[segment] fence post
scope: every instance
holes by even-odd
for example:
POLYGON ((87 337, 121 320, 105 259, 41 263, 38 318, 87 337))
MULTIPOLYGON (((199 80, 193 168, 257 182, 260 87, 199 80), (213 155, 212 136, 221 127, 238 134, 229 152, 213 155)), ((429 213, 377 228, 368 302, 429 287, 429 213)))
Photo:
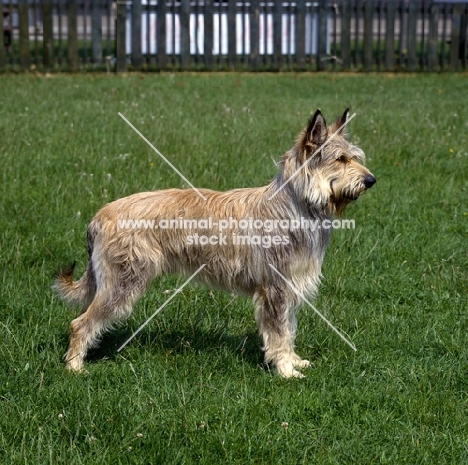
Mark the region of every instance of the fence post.
POLYGON ((456 71, 459 65, 460 53, 460 45, 461 39, 460 35, 461 29, 461 8, 462 8, 460 4, 455 4, 453 8, 452 24, 451 37, 450 60, 450 67, 452 71, 456 71))
POLYGON ((429 30, 428 45, 428 71, 438 71, 438 22, 439 10, 437 4, 432 4, 430 8, 429 30))
POLYGON ((91 21, 92 39, 92 62, 96 65, 102 65, 102 7, 101 2, 96 0, 92 2, 91 16, 92 15, 91 21))
POLYGON ((398 64, 400 68, 404 67, 406 59, 407 53, 407 15, 407 11, 406 7, 405 0, 398 0, 398 8, 399 22, 400 28, 399 34, 398 59, 398 64))
MULTIPOLYGON (((20 57, 20 61, 22 69, 28 69, 30 64, 29 43, 29 11, 28 0, 20 0, 19 5, 19 35, 20 57)), ((1 19, 3 22, 3 17, 1 19)), ((3 37, 0 39, 3 40, 3 37)))
POLYGON ((351 66, 351 0, 343 0, 342 6, 341 29, 341 53, 342 65, 344 70, 349 70, 351 66))
MULTIPOLYGON (((327 52, 327 33, 328 25, 327 4, 327 0, 319 0, 318 17, 318 42, 317 53, 317 70, 323 70, 327 67, 326 62, 322 59, 326 58, 327 52)), ((314 33, 314 31, 311 32, 314 33)))
POLYGON ((180 5, 180 26, 181 36, 180 40, 181 52, 181 68, 185 70, 190 68, 190 0, 181 0, 180 5))
POLYGON ((49 68, 54 64, 52 63, 53 57, 53 27, 52 20, 53 22, 52 11, 52 5, 50 0, 44 0, 42 5, 43 13, 43 65, 45 69, 49 68))
POLYGON ((228 2, 228 56, 229 68, 234 69, 237 61, 236 48, 236 1, 232 0, 228 2))
MULTIPOLYGON (((131 62, 133 67, 137 68, 141 68, 143 63, 142 48, 142 4, 141 0, 132 0, 131 19, 131 62)), ((159 48, 159 41, 158 46, 159 48)))
POLYGON ((390 0, 386 5, 386 22, 385 45, 385 67, 387 71, 393 71, 395 67, 395 14, 396 8, 394 0, 390 0))
POLYGON ((282 26, 281 22, 282 20, 281 14, 282 0, 275 0, 273 10, 273 51, 274 55, 273 62, 274 60, 273 69, 276 70, 280 70, 282 65, 282 52, 281 48, 282 42, 281 32, 282 26))
POLYGON ((116 33, 116 57, 117 61, 116 64, 116 72, 119 73, 127 71, 126 60, 126 2, 123 0, 118 0, 117 3, 116 33))
POLYGON ((419 6, 417 2, 413 0, 410 0, 409 4, 408 23, 408 40, 407 71, 415 71, 417 63, 416 52, 417 17, 419 6))
POLYGON ((467 5, 462 13, 461 20, 461 37, 460 50, 462 55, 461 58, 461 63, 463 70, 466 70, 468 49, 467 45, 468 41, 468 8, 467 5))
POLYGON ((68 21, 68 57, 69 65, 72 70, 76 70, 78 67, 78 54, 77 31, 77 21, 76 0, 68 0, 68 9, 67 13, 68 21))
POLYGON ((305 69, 305 39, 306 35, 305 20, 305 0, 297 0, 296 21, 295 29, 296 29, 295 45, 296 47, 296 62, 298 70, 302 70, 305 69))
POLYGON ((364 68, 366 71, 370 71, 372 67, 373 61, 373 4, 372 0, 366 0, 364 6, 364 68))
MULTIPOLYGON (((166 4, 165 0, 158 0, 157 11, 157 42, 158 64, 160 70, 166 69, 167 65, 166 40, 166 4)), ((147 9, 147 13, 149 16, 149 12, 147 9)), ((148 48, 148 55, 150 52, 148 48)))
POLYGON ((259 27, 260 7, 259 0, 251 0, 250 25, 250 65, 253 70, 258 70, 259 64, 259 27))
POLYGON ((3 15, 3 7, 4 7, 2 3, 0 3, 0 10, 1 14, 0 21, 0 68, 1 71, 3 69, 5 65, 6 51, 4 44, 4 36, 3 15))
POLYGON ((213 0, 205 0, 204 5, 204 61, 205 69, 211 71, 213 68, 213 40, 214 36, 213 29, 213 0))

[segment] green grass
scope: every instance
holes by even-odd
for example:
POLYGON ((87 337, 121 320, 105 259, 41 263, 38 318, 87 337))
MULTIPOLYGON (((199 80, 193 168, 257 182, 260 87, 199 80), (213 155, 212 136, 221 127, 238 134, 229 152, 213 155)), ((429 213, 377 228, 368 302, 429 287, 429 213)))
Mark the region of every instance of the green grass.
POLYGON ((468 81, 465 76, 317 75, 163 74, 122 77, 56 75, 49 79, 26 75, 1 77, 0 136, 1 177, 0 188, 0 338, 0 463, 13 463, 114 463, 398 464, 459 464, 468 462, 468 317, 467 313, 468 165, 468 81), (166 277, 155 282, 126 324, 106 336, 99 348, 92 351, 85 375, 66 374, 62 360, 68 341, 68 325, 78 312, 57 301, 50 289, 54 272, 77 259, 77 276, 86 268, 86 227, 95 212, 108 201, 139 191, 185 186, 182 180, 117 116, 120 111, 197 186, 218 189, 262 185, 275 175, 274 163, 292 143, 311 112, 320 107, 329 122, 349 105, 358 113, 350 125, 351 138, 363 147, 378 184, 346 212, 356 223, 356 230, 336 231, 324 263, 324 280, 315 305, 358 346, 356 354, 304 305, 299 314, 298 353, 314 362, 303 380, 284 380, 269 372, 263 364, 250 301, 189 285, 119 354, 115 351, 169 296, 163 292, 182 285, 181 277, 166 277))

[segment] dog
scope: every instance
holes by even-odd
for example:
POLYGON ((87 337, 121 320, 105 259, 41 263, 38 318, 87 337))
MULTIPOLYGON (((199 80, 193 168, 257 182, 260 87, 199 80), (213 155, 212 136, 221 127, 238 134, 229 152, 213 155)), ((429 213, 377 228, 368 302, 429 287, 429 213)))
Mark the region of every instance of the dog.
POLYGON ((309 367, 309 361, 300 358, 295 351, 295 339, 297 327, 296 312, 301 295, 315 296, 318 288, 323 260, 331 235, 331 228, 320 227, 343 213, 345 207, 374 185, 376 179, 363 164, 365 153, 347 140, 344 128, 349 118, 349 108, 329 128, 320 110, 311 116, 305 129, 300 133, 295 144, 282 158, 277 176, 266 187, 244 188, 221 192, 206 189, 194 190, 172 189, 134 194, 107 204, 92 219, 87 232, 89 260, 85 274, 77 281, 73 282, 73 268, 66 269, 57 277, 55 288, 61 298, 69 303, 81 306, 81 314, 70 323, 71 340, 65 358, 67 369, 74 371, 82 371, 87 350, 97 343, 101 334, 119 320, 130 316, 133 306, 157 275, 177 273, 189 276, 198 271, 196 280, 217 289, 222 289, 253 297, 255 318, 263 343, 265 362, 272 365, 282 377, 302 377, 301 369, 309 367), (201 222, 208 236, 194 234, 193 227, 201 222), (190 220, 190 228, 178 227, 186 221, 190 220), (303 227, 314 223, 317 227, 303 227))

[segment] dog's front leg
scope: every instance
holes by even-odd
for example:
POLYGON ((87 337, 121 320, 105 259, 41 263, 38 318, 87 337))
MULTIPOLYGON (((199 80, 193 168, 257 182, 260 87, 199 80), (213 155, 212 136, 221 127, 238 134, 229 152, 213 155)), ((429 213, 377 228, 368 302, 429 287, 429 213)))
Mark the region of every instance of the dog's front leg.
POLYGON ((263 287, 257 291, 254 297, 256 305, 255 315, 259 331, 263 338, 265 357, 265 362, 273 364, 280 375, 287 378, 292 377, 300 378, 304 376, 294 367, 301 368, 305 368, 311 365, 309 361, 301 359, 294 351, 294 344, 297 326, 297 321, 295 315, 295 306, 291 297, 285 289, 282 289, 277 286, 263 287))

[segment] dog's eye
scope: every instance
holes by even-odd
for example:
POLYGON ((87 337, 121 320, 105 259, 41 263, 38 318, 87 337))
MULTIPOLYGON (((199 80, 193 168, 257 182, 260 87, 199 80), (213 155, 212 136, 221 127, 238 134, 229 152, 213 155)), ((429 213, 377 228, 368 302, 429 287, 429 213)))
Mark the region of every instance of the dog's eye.
POLYGON ((348 159, 347 158, 345 155, 340 156, 337 160, 338 161, 341 163, 347 163, 348 159))

